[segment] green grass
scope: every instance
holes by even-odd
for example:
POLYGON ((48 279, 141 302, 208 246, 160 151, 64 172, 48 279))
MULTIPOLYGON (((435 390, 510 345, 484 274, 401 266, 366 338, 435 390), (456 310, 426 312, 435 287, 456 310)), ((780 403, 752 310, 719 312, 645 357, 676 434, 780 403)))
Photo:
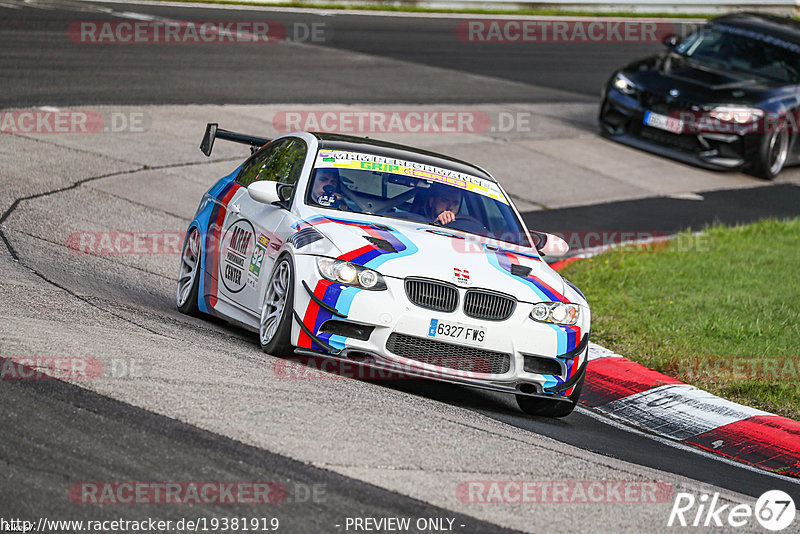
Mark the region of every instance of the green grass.
POLYGON ((473 8, 455 9, 433 8, 422 7, 411 4, 396 4, 376 2, 368 4, 355 4, 296 2, 249 2, 238 0, 162 0, 192 3, 202 3, 275 7, 305 8, 316 9, 346 9, 372 11, 437 13, 492 14, 556 16, 593 17, 638 18, 691 18, 704 19, 711 18, 716 15, 708 14, 661 13, 643 13, 623 11, 615 12, 575 11, 543 8, 517 9, 485 9, 473 8))
POLYGON ((800 219, 772 220, 736 227, 716 226, 705 229, 701 235, 683 234, 668 244, 657 244, 642 248, 628 248, 570 264, 561 272, 584 291, 592 308, 592 340, 642 364, 731 400, 800 420, 800 219))

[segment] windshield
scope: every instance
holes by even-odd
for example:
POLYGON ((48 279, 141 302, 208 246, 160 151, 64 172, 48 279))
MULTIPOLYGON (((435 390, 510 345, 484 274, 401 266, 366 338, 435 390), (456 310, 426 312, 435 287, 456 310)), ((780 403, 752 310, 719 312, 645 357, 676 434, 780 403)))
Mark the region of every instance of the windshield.
POLYGON ((771 79, 786 82, 797 82, 800 78, 800 46, 761 33, 734 27, 719 25, 712 28, 706 28, 690 36, 678 45, 675 50, 679 53, 696 61, 720 67, 743 71, 771 79))
POLYGON ((497 185, 492 181, 446 169, 411 161, 393 159, 371 154, 329 150, 320 150, 307 192, 306 203, 313 206, 412 221, 450 228, 524 246, 531 246, 508 200, 497 185))

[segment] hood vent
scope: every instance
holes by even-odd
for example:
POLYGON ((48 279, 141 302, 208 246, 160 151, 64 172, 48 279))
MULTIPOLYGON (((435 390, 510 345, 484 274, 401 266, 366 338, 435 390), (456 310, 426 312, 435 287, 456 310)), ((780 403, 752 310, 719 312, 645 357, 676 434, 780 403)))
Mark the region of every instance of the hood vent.
POLYGON ((521 277, 527 277, 531 271, 531 267, 526 266, 518 264, 512 264, 510 272, 513 275, 521 277))
POLYGON ((370 236, 363 236, 365 240, 366 240, 375 246, 379 249, 383 251, 392 253, 396 253, 399 251, 387 240, 370 236))

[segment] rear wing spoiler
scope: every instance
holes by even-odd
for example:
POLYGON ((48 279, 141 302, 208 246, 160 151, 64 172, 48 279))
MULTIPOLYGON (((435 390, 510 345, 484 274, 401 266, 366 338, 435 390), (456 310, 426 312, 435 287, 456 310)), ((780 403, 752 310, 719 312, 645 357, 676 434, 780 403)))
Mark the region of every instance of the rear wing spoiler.
POLYGON ((215 139, 217 138, 239 143, 250 145, 252 154, 257 150, 271 141, 271 139, 251 136, 218 128, 218 123, 208 123, 200 147, 200 149, 207 157, 211 155, 215 139))

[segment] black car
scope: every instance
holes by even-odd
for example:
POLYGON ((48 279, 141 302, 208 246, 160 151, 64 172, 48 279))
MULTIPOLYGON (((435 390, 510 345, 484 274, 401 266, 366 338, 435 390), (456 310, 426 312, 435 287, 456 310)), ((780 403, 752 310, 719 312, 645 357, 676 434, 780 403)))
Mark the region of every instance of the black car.
POLYGON ((800 149, 797 140, 800 99, 800 23, 788 18, 749 13, 736 13, 715 18, 685 38, 670 37, 665 40, 666 51, 634 62, 613 73, 603 89, 599 119, 601 134, 620 142, 686 162, 712 169, 743 169, 763 178, 772 179, 786 166, 800 162, 800 149))

